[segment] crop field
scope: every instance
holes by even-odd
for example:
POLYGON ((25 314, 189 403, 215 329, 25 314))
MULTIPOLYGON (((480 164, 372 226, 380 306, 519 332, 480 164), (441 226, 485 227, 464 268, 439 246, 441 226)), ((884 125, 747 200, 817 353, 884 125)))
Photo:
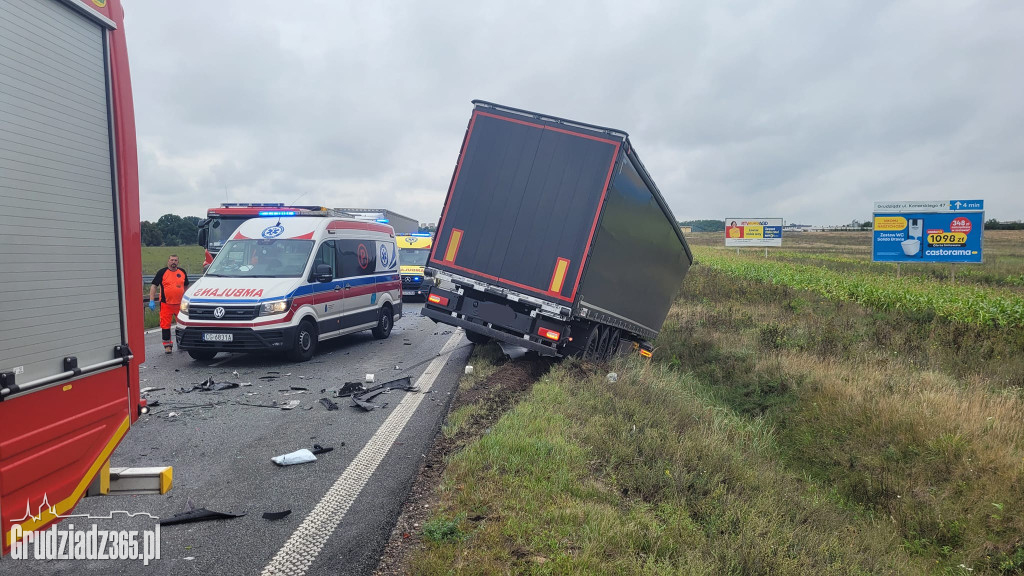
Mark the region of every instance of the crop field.
MULTIPOLYGON (((949 266, 904 266, 898 279, 894 266, 870 263, 870 235, 861 232, 788 235, 781 251, 724 249, 720 234, 690 236, 697 258, 658 338, 653 362, 621 357, 607 366, 564 361, 541 378, 527 395, 481 437, 451 456, 412 566, 413 573, 674 574, 1024 574, 1024 298, 1019 281, 1024 268, 1024 232, 986 232, 984 265, 957 267, 955 283, 949 279, 949 266)), ((474 409, 472 405, 451 416, 445 432, 452 435, 474 409)), ((472 360, 479 365, 502 361, 483 347, 472 360)))

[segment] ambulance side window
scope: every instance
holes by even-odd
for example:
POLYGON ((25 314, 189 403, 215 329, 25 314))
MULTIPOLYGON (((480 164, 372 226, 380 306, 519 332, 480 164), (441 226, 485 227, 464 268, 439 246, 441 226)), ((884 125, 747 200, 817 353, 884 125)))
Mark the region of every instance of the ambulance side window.
POLYGON ((373 274, 376 268, 375 242, 371 240, 337 240, 339 262, 341 271, 341 276, 345 278, 373 274))
POLYGON ((311 271, 311 281, 315 280, 315 273, 318 265, 322 264, 326 264, 330 266, 332 271, 332 278, 339 278, 339 268, 336 263, 336 249, 334 240, 330 240, 324 242, 320 247, 315 257, 311 271))

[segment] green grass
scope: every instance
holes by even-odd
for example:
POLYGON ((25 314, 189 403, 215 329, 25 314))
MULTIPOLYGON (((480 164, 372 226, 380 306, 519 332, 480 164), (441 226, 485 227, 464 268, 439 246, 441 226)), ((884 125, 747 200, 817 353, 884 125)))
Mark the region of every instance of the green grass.
MULTIPOLYGON (((567 361, 556 367, 483 437, 452 457, 439 490, 440 501, 425 548, 411 559, 412 574, 1024 574, 1024 344, 1016 327, 960 319, 933 306, 878 305, 780 278, 825 272, 835 283, 848 279, 841 269, 774 262, 769 274, 736 273, 727 266, 695 265, 658 338, 653 363, 633 358, 600 368, 567 361), (610 369, 619 373, 618 383, 608 383, 604 376, 610 369)), ((836 242, 817 249, 828 263, 857 248, 857 239, 835 234, 836 242)), ((858 268, 868 283, 871 266, 838 261, 858 268)), ((942 281, 920 277, 931 288, 942 281)), ((740 256, 740 268, 752 259, 740 256)))
POLYGON ((184 246, 170 247, 166 246, 154 247, 143 246, 142 251, 142 269, 144 275, 153 275, 161 268, 166 266, 170 255, 175 254, 179 255, 179 266, 184 269, 192 277, 197 278, 202 275, 203 270, 202 266, 205 258, 205 250, 200 246, 184 246))

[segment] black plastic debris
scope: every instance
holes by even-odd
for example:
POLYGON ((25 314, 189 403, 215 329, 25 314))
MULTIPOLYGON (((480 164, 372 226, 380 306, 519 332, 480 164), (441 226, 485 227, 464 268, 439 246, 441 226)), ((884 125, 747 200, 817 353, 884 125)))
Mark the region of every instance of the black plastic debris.
POLYGON ((392 390, 400 390, 414 392, 419 390, 418 387, 411 385, 411 377, 405 377, 376 385, 366 389, 360 394, 352 394, 353 407, 359 407, 366 411, 371 411, 376 408, 383 408, 387 404, 379 405, 370 402, 377 397, 392 390))
POLYGON ((345 382, 340 390, 337 392, 336 397, 345 397, 367 391, 361 382, 345 382))
POLYGON ((239 384, 234 382, 217 382, 211 377, 203 382, 195 384, 189 389, 181 388, 177 390, 178 392, 187 393, 194 391, 220 391, 239 387, 239 384))
POLYGON ((314 455, 318 455, 330 452, 335 449, 332 447, 325 447, 318 444, 314 444, 313 447, 312 452, 314 455))
POLYGON ((299 386, 292 386, 291 385, 290 390, 299 391, 308 391, 308 388, 299 386))
POLYGON ((237 514, 223 512, 213 511, 203 508, 199 508, 190 510, 186 512, 175 515, 167 519, 161 519, 158 523, 162 526, 198 522, 221 519, 234 518, 245 516, 245 513, 237 514))
POLYGON ((328 411, 334 411, 339 409, 338 405, 332 401, 328 398, 322 398, 318 401, 325 406, 328 411))
POLYGON ((279 520, 285 518, 291 514, 291 509, 278 512, 264 512, 262 516, 263 519, 272 520, 279 520))

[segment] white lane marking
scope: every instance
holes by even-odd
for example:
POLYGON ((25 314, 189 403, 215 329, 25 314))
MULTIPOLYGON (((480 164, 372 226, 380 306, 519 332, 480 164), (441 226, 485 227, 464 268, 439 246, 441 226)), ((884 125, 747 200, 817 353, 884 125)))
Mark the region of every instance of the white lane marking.
POLYGON ((444 345, 439 353, 414 384, 420 388, 420 393, 406 395, 352 462, 261 573, 265 576, 301 576, 306 573, 346 513, 413 414, 461 339, 463 334, 461 329, 456 331, 444 345))
POLYGON ((224 359, 213 364, 210 364, 209 367, 216 367, 235 359, 241 355, 239 354, 231 354, 228 358, 224 359))

